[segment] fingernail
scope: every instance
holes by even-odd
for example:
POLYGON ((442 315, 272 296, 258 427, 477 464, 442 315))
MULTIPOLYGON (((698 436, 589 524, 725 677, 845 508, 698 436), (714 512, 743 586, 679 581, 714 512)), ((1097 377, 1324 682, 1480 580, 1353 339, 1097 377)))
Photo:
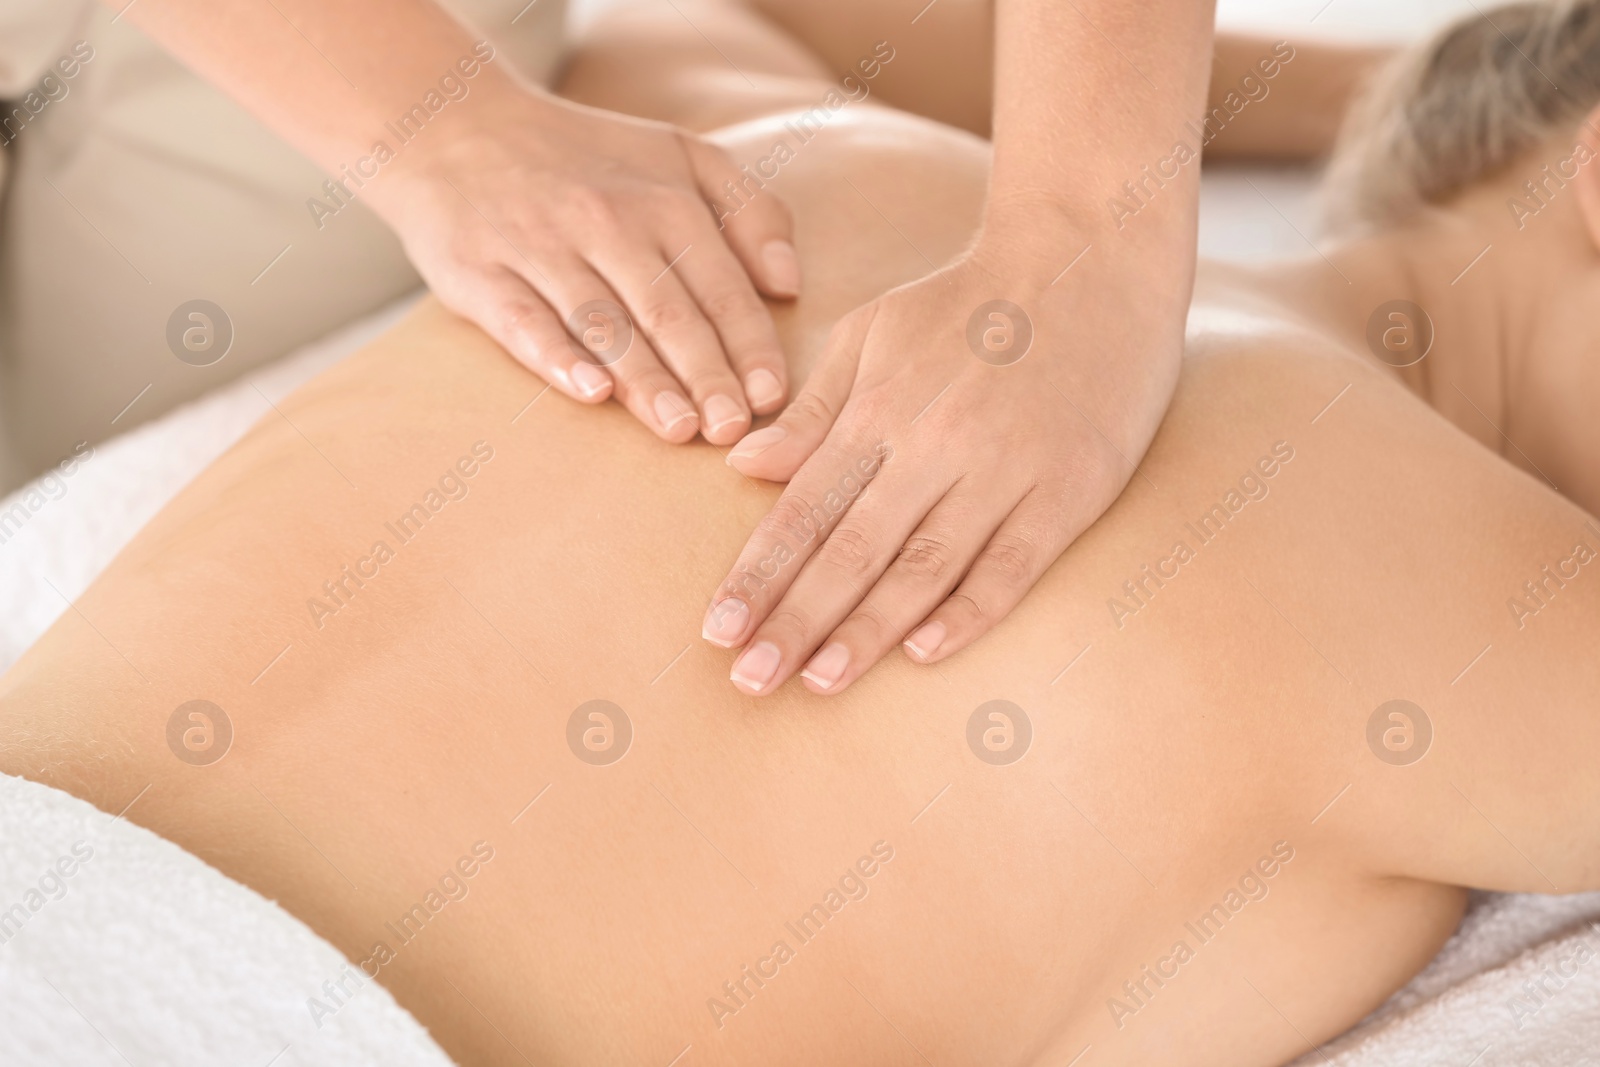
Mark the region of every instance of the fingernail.
POLYGON ((586 398, 593 398, 605 391, 611 380, 608 374, 592 364, 580 361, 572 366, 568 376, 574 389, 586 398))
POLYGON ((771 425, 747 435, 738 442, 728 455, 729 460, 755 457, 787 437, 787 431, 779 425, 771 425))
POLYGON ((757 692, 761 691, 771 682, 777 671, 781 660, 779 649, 770 642, 762 641, 750 647, 736 660, 730 675, 731 680, 757 692))
POLYGON ((766 368, 758 368, 746 376, 744 383, 747 397, 752 405, 759 407, 778 402, 783 396, 783 385, 776 374, 766 368))
POLYGON ((713 604, 708 611, 703 622, 702 638, 729 648, 741 638, 748 624, 750 614, 748 606, 738 598, 727 598, 713 604))
POLYGON ((663 392, 656 395, 653 406, 656 416, 664 429, 670 431, 685 420, 697 420, 697 415, 684 399, 672 393, 663 392))
POLYGON ((918 658, 926 660, 934 654, 942 643, 947 633, 945 625, 941 622, 934 621, 924 625, 914 632, 904 643, 918 658))
POLYGON ((802 672, 802 677, 812 682, 824 690, 832 689, 839 681, 848 666, 850 657, 848 648, 840 642, 834 642, 826 647, 813 658, 802 672))
POLYGON ((745 418, 742 408, 731 398, 720 393, 708 398, 705 403, 705 413, 709 431, 714 432, 727 425, 740 421, 745 418))
POLYGON ((762 249, 762 257, 767 277, 767 289, 771 292, 786 296, 795 296, 799 293, 800 272, 797 254, 792 244, 786 240, 778 239, 767 242, 762 249))

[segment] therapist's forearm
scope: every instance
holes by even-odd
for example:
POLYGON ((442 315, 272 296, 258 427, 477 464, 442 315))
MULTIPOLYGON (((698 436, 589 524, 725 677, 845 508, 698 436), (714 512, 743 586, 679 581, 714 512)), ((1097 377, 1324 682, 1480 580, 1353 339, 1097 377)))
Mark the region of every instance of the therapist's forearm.
MULTIPOLYGON (((1201 116, 1211 74, 1215 0, 997 0, 994 153, 986 232, 1003 231, 1014 245, 1048 247, 1057 254, 1066 244, 1091 242, 1118 228, 1107 201, 1122 194, 1123 183, 1142 178, 1142 169, 1168 157, 1186 125, 1201 116)), ((1126 249, 1160 250, 1176 274, 1192 274, 1199 162, 1181 168, 1141 212, 1126 249)))
POLYGON ((463 110, 474 95, 509 87, 516 80, 502 63, 485 63, 469 81, 454 70, 458 59, 471 56, 475 37, 432 0, 137 0, 109 0, 110 6, 127 11, 124 17, 211 83, 222 89, 287 141, 328 170, 370 151, 375 140, 385 138, 384 124, 404 114, 452 70, 468 89, 466 100, 448 105, 463 110))

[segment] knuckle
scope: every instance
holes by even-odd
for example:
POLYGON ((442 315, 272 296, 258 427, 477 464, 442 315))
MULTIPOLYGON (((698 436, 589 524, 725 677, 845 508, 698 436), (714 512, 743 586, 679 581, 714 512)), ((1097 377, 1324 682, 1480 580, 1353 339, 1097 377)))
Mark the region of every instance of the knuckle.
POLYGON ((837 634, 849 644, 858 648, 883 649, 900 641, 902 636, 901 631, 885 613, 866 599, 838 626, 837 634))
POLYGON ((615 385, 615 393, 621 401, 632 401, 642 397, 651 400, 660 392, 675 390, 675 381, 663 372, 643 371, 636 367, 627 367, 627 359, 610 365, 606 368, 612 375, 615 385))
POLYGON ((775 638, 779 644, 805 645, 814 628, 814 622, 804 614, 786 605, 780 605, 768 617, 761 629, 763 635, 770 639, 775 638))
POLYGON ((783 415, 783 421, 792 424, 815 424, 825 426, 833 421, 834 413, 817 394, 810 392, 801 392, 789 404, 783 415))
POLYGON ((826 565, 842 572, 849 578, 863 578, 872 572, 875 556, 875 546, 870 535, 856 523, 843 523, 836 528, 819 548, 817 558, 826 565))
POLYGON ((702 306, 707 315, 716 320, 723 320, 754 317, 762 311, 762 306, 752 291, 734 288, 714 292, 706 295, 702 301, 702 306))
POLYGON ((852 406, 858 419, 868 426, 881 427, 887 423, 892 412, 898 409, 898 403, 888 392, 880 390, 869 390, 857 398, 852 398, 852 406))
POLYGON ((1032 572, 1034 547, 1026 541, 1008 535, 996 535, 984 551, 983 560, 986 569, 1007 587, 1024 586, 1032 572))
POLYGON ((913 577, 934 580, 944 577, 949 571, 953 563, 953 548, 949 542, 940 538, 924 535, 917 535, 908 540, 899 553, 897 565, 900 570, 913 577))
POLYGON ((987 628, 993 622, 991 610, 969 592, 957 591, 950 596, 947 601, 948 606, 965 612, 970 618, 972 628, 980 631, 987 628))
POLYGON ((542 323, 538 308, 529 301, 515 298, 509 298, 495 303, 493 310, 493 323, 507 336, 530 334, 537 332, 542 323))
POLYGON ((730 377, 724 364, 719 362, 708 366, 700 367, 679 374, 678 379, 691 396, 703 398, 714 392, 727 392, 731 390, 735 395, 742 395, 734 379, 730 377))
POLYGON ((741 564, 729 575, 720 588, 720 595, 739 598, 744 601, 758 618, 776 600, 776 592, 773 588, 770 580, 741 564))
POLYGON ((566 210, 569 216, 585 227, 611 227, 617 223, 617 212, 608 194, 593 186, 581 185, 568 190, 566 201, 566 210))
POLYGON ((757 538, 767 543, 770 554, 781 555, 787 552, 793 554, 788 542, 800 531, 807 533, 806 540, 815 533, 815 520, 812 507, 797 495, 787 494, 782 496, 764 518, 757 524, 757 538))
POLYGON ((699 317, 699 312, 692 304, 682 300, 669 300, 646 306, 641 313, 641 320, 646 330, 655 333, 669 333, 682 330, 696 321, 699 317))

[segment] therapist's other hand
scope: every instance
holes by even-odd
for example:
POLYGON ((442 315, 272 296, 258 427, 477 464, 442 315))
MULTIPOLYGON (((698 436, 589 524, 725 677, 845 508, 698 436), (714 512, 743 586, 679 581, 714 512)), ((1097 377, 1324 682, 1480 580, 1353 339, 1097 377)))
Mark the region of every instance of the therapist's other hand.
POLYGON ((1150 442, 1176 388, 1188 290, 1157 296, 1127 261, 1108 268, 1107 254, 1048 284, 1059 265, 1042 260, 1026 271, 984 239, 964 260, 875 300, 840 321, 807 385, 774 424, 750 435, 730 452, 729 462, 746 475, 790 482, 787 490, 751 537, 704 619, 704 637, 726 647, 743 646, 730 677, 746 694, 768 694, 798 670, 809 690, 823 695, 844 690, 898 643, 915 662, 933 663, 965 647, 1006 615, 1067 546, 1115 501, 1150 442))
POLYGON ((394 178, 373 183, 372 203, 401 236, 409 256, 436 295, 451 309, 475 322, 534 372, 577 401, 600 402, 614 395, 642 422, 667 441, 682 442, 700 432, 711 442, 729 444, 747 432, 752 414, 778 410, 787 394, 785 363, 769 313, 756 293, 792 298, 800 287, 789 212, 773 193, 761 192, 720 225, 710 205, 743 177, 725 152, 687 131, 570 103, 517 86, 473 96, 468 107, 431 127, 393 163, 394 178))

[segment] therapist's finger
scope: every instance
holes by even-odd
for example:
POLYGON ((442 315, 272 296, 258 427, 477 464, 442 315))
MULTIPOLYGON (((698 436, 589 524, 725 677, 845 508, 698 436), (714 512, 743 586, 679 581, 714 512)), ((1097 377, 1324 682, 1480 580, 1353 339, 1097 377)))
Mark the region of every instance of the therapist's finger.
MULTIPOLYGON (((770 313, 760 299, 746 271, 723 240, 707 215, 696 232, 685 232, 671 243, 693 244, 693 250, 679 259, 674 270, 718 333, 732 371, 736 375, 751 409, 763 415, 779 409, 787 393, 787 366, 770 313)), ((749 428, 741 425, 738 437, 749 428)), ((718 444, 731 439, 718 437, 718 444)))
POLYGON ((760 291, 773 298, 792 298, 798 295, 801 280, 799 262, 793 243, 793 219, 787 205, 761 182, 740 170, 721 148, 694 137, 681 138, 705 200, 712 206, 728 244, 760 291))
POLYGON ((733 664, 729 677, 737 687, 751 696, 772 692, 801 667, 814 650, 857 607, 893 561, 909 535, 943 494, 945 488, 923 471, 899 470, 885 475, 857 497, 838 520, 776 605, 750 637, 747 646, 733 664))
POLYGON ((615 397, 636 417, 665 440, 680 444, 693 438, 699 429, 699 417, 695 407, 681 390, 675 377, 662 363, 646 337, 640 336, 614 291, 584 263, 574 262, 539 276, 540 293, 561 316, 575 342, 574 354, 610 375, 615 397))
POLYGON ((541 297, 513 272, 495 267, 473 274, 442 298, 452 308, 478 324, 520 363, 573 399, 589 403, 599 403, 611 395, 614 381, 607 372, 585 359, 574 349, 564 323, 541 297))
POLYGON ((956 484, 936 505, 907 540, 865 597, 819 646, 800 672, 808 689, 819 694, 840 693, 900 643, 948 597, 1026 490, 977 479, 956 484))
POLYGON ((832 431, 854 389, 861 350, 875 312, 876 304, 855 310, 835 324, 822 353, 803 389, 772 424, 753 432, 738 442, 728 454, 727 463, 746 475, 776 481, 789 480, 815 452, 832 431))
POLYGON ((1029 493, 988 541, 958 587, 903 643, 908 656, 918 662, 937 662, 966 647, 1008 614, 1087 523, 1074 529, 1062 520, 1062 509, 1038 488, 1029 493))
POLYGON ((616 242, 608 245, 590 262, 622 298, 633 320, 697 407, 701 430, 712 442, 726 444, 738 439, 749 426, 750 412, 745 402, 743 384, 735 377, 719 334, 677 272, 684 261, 707 254, 706 249, 688 241, 671 252, 657 252, 638 242, 616 242))
POLYGON ((724 579, 704 618, 702 634, 707 641, 729 648, 741 645, 779 602, 806 563, 828 537, 848 509, 879 474, 893 449, 883 440, 839 434, 829 440, 796 477, 749 538, 729 575, 724 579))
MULTIPOLYGON (((822 473, 824 460, 819 460, 809 480, 797 478, 747 541, 736 564, 714 595, 703 622, 702 637, 725 648, 738 646, 784 588, 822 530, 816 526, 820 520, 826 528, 826 476, 822 473), (782 583, 766 597, 763 593, 773 581, 782 583)), ((787 433, 780 424, 798 410, 827 412, 824 435, 847 400, 854 384, 859 345, 836 344, 830 337, 829 352, 825 352, 800 395, 777 423, 745 438, 740 447, 747 447, 775 429, 780 438, 787 433)), ((891 449, 884 443, 875 448, 864 477, 873 478, 891 449)), ((846 462, 853 449, 839 442, 831 466, 846 462)), ((834 338, 843 338, 842 323, 834 330, 834 338)), ((731 453, 727 462, 740 467, 731 453)))

